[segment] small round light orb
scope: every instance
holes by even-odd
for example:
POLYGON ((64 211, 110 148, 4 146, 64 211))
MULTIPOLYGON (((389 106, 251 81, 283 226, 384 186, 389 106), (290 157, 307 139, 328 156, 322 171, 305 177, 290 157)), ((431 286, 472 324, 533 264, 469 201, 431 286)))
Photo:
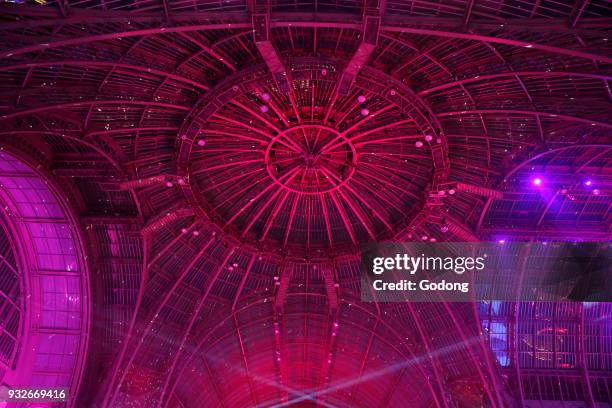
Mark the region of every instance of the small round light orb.
POLYGON ((358 102, 360 103, 364 103, 366 101, 366 97, 363 95, 359 95, 357 98, 358 102))
POLYGON ((456 191, 453 189, 449 189, 448 193, 451 195, 454 195, 456 191))
POLYGON ((238 265, 237 263, 233 263, 232 265, 235 269, 236 267, 237 269, 238 265))
POLYGON ((326 76, 328 72, 327 69, 322 69, 321 71, 321 75, 326 76))
POLYGON ((536 186, 540 186, 542 183, 542 179, 540 178, 536 178, 533 180, 533 184, 536 186))
POLYGON ((505 239, 499 239, 498 242, 500 244, 504 244, 506 242, 505 239))
POLYGON ((426 135, 425 138, 425 139, 427 142, 431 142, 433 139, 434 138, 430 135, 426 135))
POLYGON ((181 231, 181 233, 185 234, 185 232, 186 234, 188 230, 187 229, 187 228, 182 228, 181 231))
POLYGON ((600 195, 601 191, 598 189, 594 189, 593 192, 593 194, 597 196, 600 195))
POLYGON ((395 96, 396 95, 396 91, 392 89, 390 92, 390 94, 391 96, 395 96))
POLYGON ((204 146, 206 143, 205 139, 199 139, 197 142, 198 146, 204 146))
POLYGON ((187 138, 188 137, 184 134, 182 135, 181 136, 181 140, 186 140, 187 138))
POLYGON ((173 183, 171 181, 167 181, 165 184, 165 186, 169 188, 173 187, 173 183))
POLYGON ((368 116, 370 112, 369 109, 365 108, 361 110, 361 115, 364 116, 368 116))
POLYGON ((592 180, 587 180, 584 182, 585 186, 589 187, 592 186, 593 182, 592 184, 592 180))
POLYGON ((192 234, 195 236, 199 236, 200 234, 201 233, 197 230, 194 230, 192 234))
POLYGON ((181 177, 181 179, 180 177, 177 181, 179 185, 185 185, 186 183, 185 179, 181 177))
POLYGON ((263 93, 262 95, 262 99, 267 102, 270 101, 271 97, 269 93, 263 93))
POLYGON ((261 105, 260 107, 260 111, 263 113, 265 113, 269 111, 269 107, 266 105, 261 105))
POLYGON ((439 190, 441 191, 438 191, 438 195, 441 196, 443 196, 447 193, 443 190, 439 190))
POLYGON ((423 147, 423 142, 419 141, 417 141, 416 143, 415 141, 415 145, 418 149, 419 148, 423 147))
POLYGON ((229 266, 228 269, 229 271, 233 271, 234 269, 234 267, 233 266, 229 266))

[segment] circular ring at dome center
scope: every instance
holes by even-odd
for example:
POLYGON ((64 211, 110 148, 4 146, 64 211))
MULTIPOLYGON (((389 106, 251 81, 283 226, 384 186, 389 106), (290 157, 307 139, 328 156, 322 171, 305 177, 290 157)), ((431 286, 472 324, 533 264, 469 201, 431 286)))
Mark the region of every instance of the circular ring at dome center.
POLYGON ((335 190, 343 185, 353 176, 355 169, 356 151, 351 141, 335 129, 322 125, 309 124, 293 127, 285 130, 278 134, 269 144, 265 152, 266 167, 269 174, 275 182, 284 188, 295 192, 309 194, 316 194, 335 190))

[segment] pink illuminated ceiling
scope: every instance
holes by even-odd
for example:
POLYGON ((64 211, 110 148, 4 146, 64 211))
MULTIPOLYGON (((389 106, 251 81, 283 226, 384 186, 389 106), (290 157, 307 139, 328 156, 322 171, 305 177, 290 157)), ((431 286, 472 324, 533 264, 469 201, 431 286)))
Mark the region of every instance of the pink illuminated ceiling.
POLYGON ((519 1, 515 0, 304 1, 56 0, 0 4, 0 144, 21 152, 50 173, 79 217, 92 267, 92 341, 78 406, 114 406, 223 407, 268 406, 398 407, 511 406, 512 401, 581 401, 591 408, 612 399, 610 305, 425 304, 375 305, 359 301, 359 244, 370 241, 597 240, 610 240, 611 206, 610 3, 600 0, 519 1))
MULTIPOLYGON (((2 277, 3 305, 4 361, 2 381, 6 387, 45 387, 62 388, 74 394, 80 383, 89 322, 87 280, 78 230, 74 228, 73 220, 47 180, 28 164, 5 152, 0 152, 0 200, 3 209, 2 220, 7 232, 2 245, 10 244, 13 249, 1 258, 4 264, 2 277), (9 349, 6 343, 9 338, 14 345, 9 349)), ((68 399, 74 401, 74 396, 68 399)))

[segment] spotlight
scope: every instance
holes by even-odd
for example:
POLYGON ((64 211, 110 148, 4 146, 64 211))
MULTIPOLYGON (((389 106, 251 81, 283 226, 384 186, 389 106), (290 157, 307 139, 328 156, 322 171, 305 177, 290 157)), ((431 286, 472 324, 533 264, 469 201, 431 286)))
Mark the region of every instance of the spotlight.
POLYGON ((419 148, 423 147, 423 142, 419 141, 418 140, 415 144, 416 147, 419 148))
POLYGON ((173 183, 171 181, 167 181, 165 184, 165 186, 169 188, 173 187, 173 183))
POLYGON ((188 230, 186 229, 188 228, 182 228, 181 231, 181 233, 185 234, 188 230))
POLYGON ((322 69, 321 71, 321 75, 326 76, 328 71, 326 70, 328 69, 322 69))
POLYGON ((587 187, 591 187, 593 183, 592 180, 588 179, 589 180, 584 181, 584 185, 587 187))
POLYGON ((358 102, 360 103, 364 103, 366 101, 366 97, 363 95, 359 95, 357 98, 358 102))
POLYGON ((197 143, 199 147, 200 146, 204 146, 206 143, 207 142, 203 139, 199 139, 197 143))
POLYGON ((270 101, 271 97, 269 93, 263 93, 262 95, 262 99, 267 102, 270 101))
POLYGON ((194 235, 192 236, 199 236, 200 234, 201 233, 197 230, 194 230, 192 234, 194 235))
POLYGON ((262 105, 260 106, 260 110, 263 114, 264 113, 268 112, 269 108, 267 105, 262 105))
POLYGON ((456 191, 453 189, 449 189, 448 193, 451 195, 454 195, 456 191))
POLYGON ((434 138, 430 135, 426 135, 425 138, 425 139, 427 142, 431 142, 433 139, 434 138))
POLYGON ((366 116, 369 115, 370 111, 366 108, 365 108, 361 110, 361 114, 362 116, 366 116))
POLYGON ((593 192, 593 194, 597 196, 601 194, 599 193, 601 193, 599 189, 594 189, 593 192))
POLYGON ((498 242, 500 244, 505 244, 506 242, 506 240, 504 239, 499 239, 498 242))
POLYGON ((542 183, 542 179, 538 177, 538 178, 533 179, 532 183, 536 186, 540 186, 542 183))

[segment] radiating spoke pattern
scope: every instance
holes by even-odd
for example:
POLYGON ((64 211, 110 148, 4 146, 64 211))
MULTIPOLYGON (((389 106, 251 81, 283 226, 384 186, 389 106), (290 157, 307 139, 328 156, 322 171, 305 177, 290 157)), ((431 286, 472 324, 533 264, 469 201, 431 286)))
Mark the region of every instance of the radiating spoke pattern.
MULTIPOLYGON (((193 149, 191 157, 191 176, 197 198, 219 223, 242 238, 288 247, 307 244, 307 250, 341 250, 354 248, 361 240, 373 240, 394 232, 395 227, 420 209, 433 166, 430 150, 422 130, 402 108, 377 94, 357 87, 348 95, 340 96, 332 93, 336 82, 332 79, 324 81, 293 81, 292 94, 297 106, 291 106, 288 95, 280 89, 265 83, 236 96, 208 117, 198 119, 203 123, 198 138, 203 146, 193 149), (393 194, 383 192, 382 186, 392 186, 393 194), (329 112, 330 102, 337 108, 329 112)), ((301 76, 315 76, 305 69, 301 76)))

